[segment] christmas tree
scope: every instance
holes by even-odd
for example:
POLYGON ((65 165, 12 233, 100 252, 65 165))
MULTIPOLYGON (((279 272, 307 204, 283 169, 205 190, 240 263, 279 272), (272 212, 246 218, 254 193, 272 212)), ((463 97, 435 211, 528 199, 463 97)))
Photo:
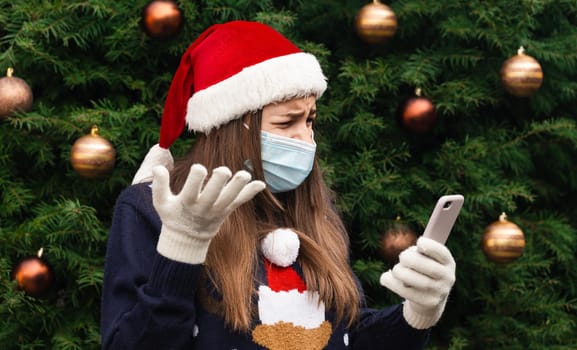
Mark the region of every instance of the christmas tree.
MULTIPOLYGON (((379 307, 399 302, 398 297, 378 285, 379 275, 393 265, 382 257, 381 240, 398 216, 418 234, 422 233, 437 198, 445 194, 462 193, 466 200, 447 243, 457 261, 457 279, 441 322, 432 331, 430 349, 576 349, 577 343, 577 219, 577 171, 573 161, 577 155, 576 107, 577 103, 577 5, 574 1, 510 1, 488 2, 395 0, 387 3, 397 18, 396 33, 382 43, 370 44, 362 39, 354 18, 369 1, 246 1, 208 0, 200 2, 180 1, 184 25, 172 37, 156 38, 143 30, 142 12, 148 1, 0 1, 0 72, 9 70, 33 90, 33 104, 29 110, 17 110, 0 121, 0 349, 99 349, 99 307, 106 238, 116 197, 131 181, 148 148, 157 142, 161 111, 171 78, 186 47, 209 25, 235 19, 256 20, 269 24, 318 57, 329 80, 329 91, 318 101, 319 116, 315 132, 320 158, 351 234, 353 268, 363 282, 369 306, 379 307), (508 263, 496 263, 485 255, 481 243, 484 230, 503 213, 522 230, 526 242, 522 256, 508 263), (104 176, 88 177, 74 167, 72 146, 95 126, 114 149, 114 167, 104 176), (529 96, 516 96, 503 85, 501 67, 521 47, 542 67, 542 85, 529 96), (12 273, 28 257, 40 251, 53 279, 42 295, 35 296, 19 286, 12 273), (433 129, 421 133, 408 128, 401 114, 417 89, 434 105, 436 118, 433 129)), ((184 135, 172 149, 176 157, 186 150, 195 135, 184 135)), ((12 103, 4 97, 0 105, 12 103)))

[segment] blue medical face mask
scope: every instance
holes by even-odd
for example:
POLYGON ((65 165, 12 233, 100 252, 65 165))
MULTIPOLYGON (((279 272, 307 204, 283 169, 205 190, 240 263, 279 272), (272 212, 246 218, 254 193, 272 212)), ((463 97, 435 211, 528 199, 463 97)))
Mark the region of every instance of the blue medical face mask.
MULTIPOLYGON (((261 130, 261 155, 265 181, 270 191, 274 193, 284 192, 294 190, 304 182, 312 170, 316 148, 316 143, 311 144, 306 142, 266 132, 261 130)), ((250 162, 247 162, 247 166, 251 169, 250 162)))

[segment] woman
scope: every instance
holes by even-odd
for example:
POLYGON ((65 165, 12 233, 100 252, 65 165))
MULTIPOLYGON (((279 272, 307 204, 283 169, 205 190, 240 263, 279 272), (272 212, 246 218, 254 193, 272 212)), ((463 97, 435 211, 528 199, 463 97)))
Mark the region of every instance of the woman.
POLYGON ((326 81, 316 57, 303 52, 270 27, 255 22, 236 21, 209 27, 186 51, 171 84, 163 114, 159 143, 150 150, 130 187, 121 194, 116 205, 108 244, 102 304, 103 349, 421 349, 424 345, 430 329, 439 319, 454 281, 455 265, 450 252, 442 245, 424 238, 401 254, 399 265, 381 276, 381 283, 406 299, 405 303, 382 310, 364 309, 362 291, 348 263, 348 237, 316 160, 313 127, 316 115, 316 101, 326 89, 326 81), (199 134, 189 154, 173 166, 169 148, 186 125, 199 134))

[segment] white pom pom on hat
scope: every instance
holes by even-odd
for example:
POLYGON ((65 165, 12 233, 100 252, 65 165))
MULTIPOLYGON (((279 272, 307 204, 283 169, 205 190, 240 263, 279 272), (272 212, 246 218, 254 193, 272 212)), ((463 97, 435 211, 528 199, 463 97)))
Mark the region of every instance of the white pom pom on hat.
POLYGON ((277 229, 269 233, 261 242, 261 251, 268 260, 274 264, 281 267, 287 267, 292 265, 297 259, 300 247, 300 241, 297 234, 293 230, 285 228, 277 229))
MULTIPOLYGON (((317 59, 312 55, 301 50, 276 30, 262 23, 245 21, 233 21, 214 25, 203 32, 188 48, 182 57, 169 89, 161 121, 159 147, 152 147, 147 156, 148 160, 160 159, 164 161, 169 158, 165 153, 180 136, 186 124, 191 131, 206 133, 246 114, 260 109, 268 104, 290 98, 310 95, 321 96, 327 88, 326 78, 317 59), (162 152, 159 157, 152 153, 162 152)), ((156 164, 147 161, 140 166, 138 178, 133 179, 134 184, 150 178, 151 170, 156 164)))

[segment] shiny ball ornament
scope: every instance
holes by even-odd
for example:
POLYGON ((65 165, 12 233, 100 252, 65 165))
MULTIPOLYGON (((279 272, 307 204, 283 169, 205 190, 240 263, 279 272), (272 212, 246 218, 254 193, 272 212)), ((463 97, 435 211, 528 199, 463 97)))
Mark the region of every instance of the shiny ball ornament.
POLYGON ((31 110, 33 102, 33 93, 30 87, 23 79, 13 76, 13 68, 8 68, 6 76, 0 79, 0 119, 7 118, 17 112, 25 113, 31 110))
POLYGON ((145 33, 152 38, 161 39, 169 39, 174 37, 179 34, 182 29, 184 22, 183 13, 175 1, 169 0, 152 0, 142 9, 141 25, 145 33))
POLYGON ((485 228, 482 238, 482 249, 485 255, 490 261, 501 264, 507 264, 512 262, 519 258, 523 253, 525 246, 525 239, 523 231, 515 224, 507 220, 505 213, 500 215, 499 220, 492 223, 485 228))
POLYGON ((530 56, 525 54, 522 46, 516 55, 510 58, 503 63, 500 72, 500 76, 503 87, 509 94, 519 97, 529 97, 535 94, 543 83, 543 72, 540 64, 537 60, 530 56))
POLYGON ((395 35, 398 26, 396 14, 394 12, 390 7, 381 3, 377 0, 374 0, 373 3, 363 6, 356 15, 355 22, 355 28, 358 35, 363 41, 369 44, 380 44, 384 43, 395 35))
POLYGON ((52 267, 42 258, 42 249, 40 249, 36 256, 33 256, 22 259, 14 268, 12 272, 12 277, 17 283, 18 289, 22 290, 28 295, 34 297, 40 297, 45 296, 52 286, 54 276, 52 267))
POLYGON ((90 134, 83 136, 76 140, 72 147, 70 155, 70 159, 72 166, 77 173, 83 177, 91 179, 96 179, 106 177, 112 170, 115 164, 116 152, 113 146, 109 141, 98 135, 98 128, 93 126, 90 134))
POLYGON ((424 134, 430 132, 435 127, 437 120, 437 115, 435 105, 428 98, 421 96, 420 89, 416 89, 416 96, 409 98, 404 104, 400 116, 402 125, 409 131, 418 134, 424 134))
POLYGON ((380 242, 380 255, 389 263, 395 265, 399 260, 399 254, 409 247, 416 244, 417 238, 416 234, 409 225, 404 223, 399 218, 381 235, 380 242))

